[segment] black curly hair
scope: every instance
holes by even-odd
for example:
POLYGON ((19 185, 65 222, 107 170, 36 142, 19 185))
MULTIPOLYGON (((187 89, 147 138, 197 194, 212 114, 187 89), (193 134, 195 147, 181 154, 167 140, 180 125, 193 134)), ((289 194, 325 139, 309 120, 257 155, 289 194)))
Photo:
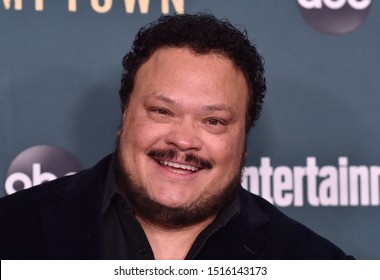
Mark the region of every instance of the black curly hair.
POLYGON ((135 38, 131 51, 126 54, 122 60, 123 70, 121 82, 121 88, 119 92, 122 109, 123 113, 129 102, 130 95, 133 89, 136 73, 143 63, 147 61, 156 50, 162 47, 187 47, 197 54, 218 53, 224 55, 233 61, 245 76, 249 90, 249 99, 246 120, 246 133, 253 127, 260 114, 264 97, 266 90, 266 85, 264 76, 263 59, 258 53, 254 45, 248 40, 246 31, 240 31, 226 20, 220 20, 211 14, 203 13, 198 14, 164 15, 157 20, 140 29, 135 38))

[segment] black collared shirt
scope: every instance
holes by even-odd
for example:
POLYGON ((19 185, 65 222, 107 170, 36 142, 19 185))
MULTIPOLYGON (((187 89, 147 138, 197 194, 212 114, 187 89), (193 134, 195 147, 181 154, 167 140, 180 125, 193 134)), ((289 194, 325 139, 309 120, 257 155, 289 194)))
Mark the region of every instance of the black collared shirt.
MULTIPOLYGON (((101 230, 102 236, 101 241, 102 255, 102 259, 148 260, 154 260, 154 255, 150 245, 141 225, 135 217, 135 214, 131 204, 128 200, 122 193, 116 183, 114 175, 112 160, 108 171, 103 200, 102 209, 102 221, 101 230)), ((197 254, 200 252, 210 236, 227 224, 239 211, 240 207, 237 194, 233 201, 228 205, 217 215, 216 219, 199 234, 188 253, 185 259, 196 259, 197 254)))

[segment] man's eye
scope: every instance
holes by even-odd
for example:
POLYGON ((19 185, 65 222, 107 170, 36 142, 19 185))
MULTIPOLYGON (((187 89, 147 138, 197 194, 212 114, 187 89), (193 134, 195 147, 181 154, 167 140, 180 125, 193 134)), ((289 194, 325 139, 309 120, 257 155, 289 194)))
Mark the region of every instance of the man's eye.
POLYGON ((170 114, 167 110, 160 108, 156 108, 158 109, 153 110, 159 114, 164 115, 169 115, 170 114))
POLYGON ((224 123, 217 119, 210 119, 206 122, 210 125, 215 126, 219 125, 223 125, 224 123))

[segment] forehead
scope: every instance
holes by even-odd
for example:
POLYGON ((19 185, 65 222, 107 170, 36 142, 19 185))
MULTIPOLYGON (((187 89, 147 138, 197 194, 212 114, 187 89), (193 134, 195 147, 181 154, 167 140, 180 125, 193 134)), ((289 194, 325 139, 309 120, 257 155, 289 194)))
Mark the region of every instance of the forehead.
POLYGON ((161 47, 153 52, 152 54, 146 62, 142 64, 138 72, 142 69, 147 68, 154 70, 160 69, 161 70, 165 69, 167 70, 184 67, 188 68, 191 64, 195 67, 187 70, 202 70, 207 71, 214 67, 218 68, 222 71, 228 71, 234 74, 242 75, 242 71, 236 65, 233 60, 221 52, 213 51, 206 53, 198 53, 187 47, 161 47))
POLYGON ((243 74, 237 67, 233 61, 224 55, 217 53, 197 54, 186 48, 181 48, 167 47, 156 50, 151 56, 138 70, 136 76, 134 89, 132 95, 160 94, 174 99, 195 97, 200 98, 205 101, 214 99, 226 99, 225 102, 238 101, 245 103, 248 97, 248 89, 246 80, 243 74))

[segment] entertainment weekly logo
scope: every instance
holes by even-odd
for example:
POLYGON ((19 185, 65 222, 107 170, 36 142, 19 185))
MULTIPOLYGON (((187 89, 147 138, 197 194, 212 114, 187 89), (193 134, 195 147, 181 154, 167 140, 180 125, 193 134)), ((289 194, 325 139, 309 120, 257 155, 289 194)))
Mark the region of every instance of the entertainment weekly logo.
POLYGON ((352 31, 359 27, 367 17, 371 6, 371 0, 297 0, 298 6, 302 15, 307 22, 318 31, 329 34, 337 35, 347 33, 352 31))
POLYGON ((82 169, 80 162, 70 153, 60 147, 45 145, 37 145, 29 148, 20 153, 12 162, 9 167, 6 175, 5 186, 5 191, 8 195, 31 187, 64 176, 74 174, 82 169))
POLYGON ((244 188, 264 198, 273 204, 282 207, 292 206, 301 207, 307 205, 316 207, 321 206, 380 206, 380 197, 379 193, 380 185, 380 166, 350 166, 347 157, 338 157, 338 167, 332 165, 318 166, 316 157, 307 157, 305 166, 282 166, 272 167, 270 157, 262 157, 259 167, 253 166, 246 167, 243 173, 242 184, 244 188))

